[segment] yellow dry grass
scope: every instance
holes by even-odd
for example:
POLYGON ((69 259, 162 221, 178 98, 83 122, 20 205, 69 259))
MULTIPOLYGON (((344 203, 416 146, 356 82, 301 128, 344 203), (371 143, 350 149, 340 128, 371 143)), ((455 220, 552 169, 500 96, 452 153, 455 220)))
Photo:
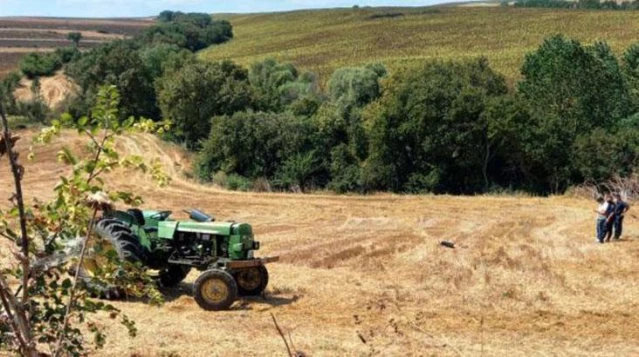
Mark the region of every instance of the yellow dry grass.
MULTIPOLYGON (((281 255, 282 261, 269 266, 271 281, 265 298, 239 300, 229 312, 207 312, 200 310, 189 294, 195 271, 178 288, 165 290, 167 301, 163 307, 150 307, 139 301, 116 302, 116 306, 136 320, 141 333, 134 339, 127 337, 124 330, 105 319, 110 338, 106 348, 94 354, 100 356, 285 356, 283 345, 271 322, 272 312, 298 348, 313 356, 639 356, 639 286, 636 281, 639 264, 639 224, 632 218, 627 221, 627 236, 623 241, 602 246, 594 243, 592 202, 574 198, 407 196, 384 194, 365 196, 306 195, 235 193, 193 183, 180 176, 190 161, 179 149, 142 134, 122 140, 123 148, 163 159, 167 170, 175 176, 172 186, 160 190, 138 175, 116 174, 109 179, 114 186, 135 190, 146 198, 145 207, 178 210, 197 206, 221 218, 251 222, 263 247, 261 255, 281 255), (455 250, 437 245, 444 238, 457 243, 455 250)), ((66 133, 53 146, 40 150, 34 162, 26 164, 25 187, 30 196, 48 196, 62 169, 53 159, 62 143, 78 147, 81 142, 74 134, 66 133)), ((0 197, 8 197, 12 189, 7 164, 2 160, 0 197)), ((28 143, 24 139, 19 148, 24 150, 28 143)))
MULTIPOLYGON (((79 92, 79 87, 73 80, 67 77, 61 70, 54 75, 49 77, 40 78, 40 95, 42 99, 50 108, 55 108, 70 96, 75 95, 79 92)), ((14 95, 17 100, 24 102, 32 101, 34 98, 34 94, 31 87, 32 87, 33 81, 25 77, 20 80, 19 87, 15 90, 14 95)))

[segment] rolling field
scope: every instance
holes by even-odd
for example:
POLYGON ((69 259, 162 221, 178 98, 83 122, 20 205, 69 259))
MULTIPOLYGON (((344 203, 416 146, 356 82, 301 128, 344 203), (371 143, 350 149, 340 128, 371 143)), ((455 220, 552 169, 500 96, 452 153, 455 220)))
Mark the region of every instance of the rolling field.
MULTIPOLYGON (((161 308, 150 307, 138 301, 118 301, 116 305, 138 322, 139 336, 131 340, 120 326, 109 326, 109 343, 95 356, 284 356, 286 352, 270 318, 273 313, 298 350, 317 356, 639 356, 639 285, 635 282, 639 265, 639 222, 632 216, 627 220, 625 240, 607 245, 594 244, 594 202, 575 198, 408 196, 386 194, 357 196, 234 193, 188 181, 181 173, 189 168, 189 157, 179 149, 145 134, 123 138, 119 145, 128 152, 160 158, 175 181, 168 187, 160 190, 137 174, 114 174, 109 181, 115 187, 134 190, 147 199, 143 207, 179 210, 196 207, 215 214, 220 220, 231 219, 251 222, 263 248, 259 255, 281 255, 281 262, 269 266, 271 281, 264 297, 240 300, 227 312, 207 312, 200 310, 190 295, 191 283, 198 275, 195 271, 177 288, 164 290, 168 301, 161 308), (444 248, 437 243, 444 239, 455 241, 457 249, 444 248)), ((37 151, 36 161, 25 163, 27 196, 50 197, 58 176, 64 171, 54 158, 63 143, 79 149, 81 142, 75 134, 66 133, 51 146, 37 151)), ((0 163, 0 203, 5 206, 11 191, 6 159, 0 163)), ((22 131, 19 151, 28 148, 31 133, 22 131)), ((0 258, 9 256, 7 249, 1 249, 0 258)))
POLYGON ((67 33, 72 32, 81 32, 83 37, 80 43, 80 49, 87 49, 117 39, 130 37, 138 33, 145 27, 151 24, 151 20, 143 19, 70 19, 54 18, 0 17, 0 78, 10 71, 17 69, 21 59, 29 52, 53 52, 56 48, 72 46, 72 42, 67 39, 67 33))
POLYGON ((374 62, 383 62, 391 68, 402 65, 409 65, 425 59, 458 59, 486 56, 494 68, 507 76, 511 83, 517 78, 525 54, 537 48, 546 36, 559 33, 589 43, 598 40, 606 40, 616 52, 620 53, 632 43, 639 41, 639 11, 599 11, 552 9, 533 9, 490 7, 432 7, 428 8, 349 9, 305 11, 267 14, 225 15, 217 16, 230 20, 234 27, 235 38, 229 43, 207 49, 201 53, 201 57, 210 60, 231 59, 245 65, 270 57, 294 63, 303 69, 317 72, 324 83, 336 68, 374 62))

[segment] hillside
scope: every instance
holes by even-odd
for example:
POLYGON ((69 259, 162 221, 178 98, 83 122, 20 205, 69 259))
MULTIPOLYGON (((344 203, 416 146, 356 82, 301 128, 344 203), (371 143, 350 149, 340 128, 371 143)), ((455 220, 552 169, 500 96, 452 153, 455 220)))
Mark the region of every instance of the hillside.
MULTIPOLYGON (((355 196, 236 193, 194 183, 181 176, 190 159, 178 148, 146 135, 137 135, 123 139, 120 144, 126 151, 161 158, 174 178, 173 185, 161 190, 137 176, 118 174, 110 178, 111 185, 133 189, 147 199, 144 207, 179 210, 196 206, 221 218, 251 222, 263 247, 261 255, 280 255, 283 261, 270 266, 271 281, 265 298, 240 300, 230 311, 212 313, 200 310, 190 295, 190 283, 198 276, 195 271, 178 288, 166 290, 167 302, 162 308, 151 308, 138 301, 116 302, 117 306, 138 322, 139 337, 131 340, 120 326, 113 327, 108 344, 97 356, 284 356, 283 345, 271 322, 271 312, 300 349, 314 356, 406 355, 411 356, 544 356, 630 356, 639 353, 639 285, 634 283, 639 265, 639 224, 634 217, 627 221, 628 237, 621 242, 602 246, 594 243, 593 201, 568 198, 411 196, 389 195, 355 196), (453 250, 439 246, 440 239, 452 240, 459 246, 453 250)), ((29 195, 48 196, 62 170, 54 156, 64 143, 78 149, 83 141, 68 131, 50 147, 39 149, 34 162, 26 162, 25 186, 29 195)), ((0 175, 0 198, 10 196, 9 175, 0 175)), ((32 132, 22 132, 18 150, 26 151, 32 132)), ((7 173, 7 160, 1 160, 0 169, 7 173)), ((1 249, 0 258, 9 253, 1 249)))
POLYGON ((618 54, 635 41, 639 26, 639 11, 602 11, 489 7, 431 7, 427 8, 405 8, 320 10, 265 14, 233 15, 218 15, 229 20, 234 26, 235 38, 227 44, 212 47, 201 53, 202 57, 210 60, 231 59, 245 65, 264 58, 272 57, 282 61, 290 61, 304 69, 317 72, 325 82, 335 68, 357 65, 373 61, 381 61, 392 67, 413 63, 425 59, 460 59, 481 56, 486 56, 494 68, 507 76, 511 81, 517 78, 525 54, 537 48, 545 37, 559 33, 589 43, 596 40, 606 40, 618 54))
POLYGON ((57 48, 71 46, 72 42, 66 38, 69 32, 82 32, 82 39, 80 43, 80 50, 88 49, 118 39, 130 37, 142 31, 143 28, 152 24, 151 19, 78 19, 23 17, 0 17, 0 79, 9 72, 18 68, 20 60, 29 52, 51 52, 57 48))

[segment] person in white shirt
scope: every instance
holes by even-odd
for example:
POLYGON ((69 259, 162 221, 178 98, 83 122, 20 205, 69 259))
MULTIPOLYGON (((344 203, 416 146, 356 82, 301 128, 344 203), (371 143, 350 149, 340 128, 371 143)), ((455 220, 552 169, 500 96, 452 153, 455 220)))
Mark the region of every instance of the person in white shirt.
POLYGON ((597 213, 596 227, 597 241, 602 244, 604 243, 604 239, 606 232, 606 225, 608 206, 607 194, 605 198, 600 196, 596 199, 598 204, 598 208, 594 211, 597 213))

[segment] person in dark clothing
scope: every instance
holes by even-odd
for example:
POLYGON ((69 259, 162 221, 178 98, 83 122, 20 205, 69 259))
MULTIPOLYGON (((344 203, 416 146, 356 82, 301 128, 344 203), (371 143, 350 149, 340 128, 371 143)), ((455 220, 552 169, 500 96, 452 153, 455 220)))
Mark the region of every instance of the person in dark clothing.
POLYGON ((623 221, 625 214, 630 208, 628 204, 621 199, 621 195, 618 193, 613 194, 615 204, 613 224, 614 232, 614 237, 617 241, 621 237, 623 228, 623 221))
POLYGON ((607 203, 605 214, 606 218, 605 225, 605 232, 604 234, 606 242, 610 242, 613 232, 613 228, 615 220, 614 221, 615 213, 615 203, 611 194, 606 194, 605 198, 607 203))

